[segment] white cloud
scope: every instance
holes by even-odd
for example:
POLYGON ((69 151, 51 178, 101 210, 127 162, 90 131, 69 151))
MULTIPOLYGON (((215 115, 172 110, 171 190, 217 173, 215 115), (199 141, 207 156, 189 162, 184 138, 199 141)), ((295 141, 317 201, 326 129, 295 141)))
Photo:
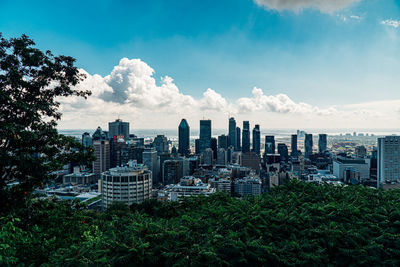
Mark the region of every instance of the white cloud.
POLYGON ((339 10, 343 9, 349 6, 354 3, 361 1, 359 0, 254 0, 257 4, 266 8, 267 9, 273 9, 278 11, 287 10, 298 12, 304 9, 310 8, 317 9, 325 13, 332 13, 339 10))
POLYGON ((390 26, 396 28, 398 28, 400 26, 400 22, 399 20, 395 20, 391 19, 389 20, 385 20, 380 22, 382 23, 380 24, 390 26))
POLYGON ((353 19, 357 20, 361 20, 361 17, 356 15, 351 15, 350 18, 353 19))

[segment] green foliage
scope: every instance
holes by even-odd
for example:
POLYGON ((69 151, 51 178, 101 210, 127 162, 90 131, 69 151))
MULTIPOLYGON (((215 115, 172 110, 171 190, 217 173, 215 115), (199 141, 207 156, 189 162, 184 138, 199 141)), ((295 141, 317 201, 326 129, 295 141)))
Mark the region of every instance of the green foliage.
POLYGON ((61 113, 57 110, 60 104, 58 101, 60 97, 77 96, 86 97, 91 92, 74 90, 74 86, 84 78, 74 65, 74 58, 63 56, 53 56, 50 51, 43 52, 33 47, 35 43, 24 34, 19 38, 4 39, 0 32, 0 204, 0 213, 4 213, 11 208, 24 203, 25 198, 29 197, 34 187, 39 186, 50 177, 51 172, 59 169, 67 162, 73 161, 83 164, 91 157, 91 153, 87 152, 83 147, 72 138, 58 134, 56 128, 57 122, 61 117, 61 113), (18 186, 8 187, 9 182, 19 182, 18 186))
POLYGON ((328 185, 314 185, 301 182, 291 182, 259 197, 240 200, 221 193, 214 194, 209 197, 190 197, 179 203, 150 201, 129 207, 117 203, 103 213, 86 210, 77 202, 30 201, 29 209, 13 216, 1 218, 0 253, 0 264, 40 264, 73 266, 80 265, 106 265, 110 266, 131 265, 149 266, 214 265, 222 266, 241 265, 300 265, 304 266, 329 265, 343 266, 356 265, 378 265, 399 266, 400 259, 400 190, 382 191, 359 186, 339 187, 328 185))

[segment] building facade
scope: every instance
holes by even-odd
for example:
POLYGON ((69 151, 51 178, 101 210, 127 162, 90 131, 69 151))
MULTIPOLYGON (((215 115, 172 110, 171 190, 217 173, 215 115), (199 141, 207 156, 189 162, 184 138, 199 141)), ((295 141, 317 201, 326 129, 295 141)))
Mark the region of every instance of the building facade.
POLYGON ((124 136, 125 141, 126 140, 129 139, 129 122, 123 122, 122 120, 118 119, 113 122, 109 122, 109 137, 112 138, 115 136, 124 136))
POLYGON ((377 164, 378 187, 383 183, 396 183, 400 181, 400 136, 387 136, 383 138, 378 138, 377 164))
POLYGON ((189 125, 186 120, 187 119, 182 119, 179 125, 178 130, 178 142, 179 140, 178 148, 178 152, 180 155, 184 155, 186 156, 190 154, 190 129, 189 125))

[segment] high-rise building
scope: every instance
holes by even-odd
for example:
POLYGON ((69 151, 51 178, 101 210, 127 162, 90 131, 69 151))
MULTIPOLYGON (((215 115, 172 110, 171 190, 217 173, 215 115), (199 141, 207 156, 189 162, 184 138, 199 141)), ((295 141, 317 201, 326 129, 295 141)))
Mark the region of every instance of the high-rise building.
POLYGON ((212 149, 210 148, 205 149, 202 153, 203 163, 205 165, 213 165, 214 154, 212 149))
POLYGON ((186 120, 187 119, 182 119, 180 123, 178 128, 179 138, 178 152, 180 155, 184 155, 186 156, 190 154, 190 128, 186 120))
POLYGON ((367 151, 365 147, 366 146, 357 146, 355 149, 355 155, 360 158, 362 158, 366 157, 367 153, 367 151))
POLYGON ((144 149, 142 157, 143 161, 143 163, 148 169, 152 171, 153 177, 154 177, 153 182, 155 185, 159 183, 158 176, 159 171, 158 168, 158 160, 157 151, 153 148, 148 148, 144 149))
POLYGON ((127 145, 124 139, 120 138, 117 138, 117 136, 114 136, 114 138, 110 139, 110 168, 115 168, 113 167, 121 166, 121 152, 126 146, 127 145))
POLYGON ((93 145, 93 141, 92 138, 88 132, 86 132, 82 134, 82 144, 84 147, 88 147, 93 145))
POLYGON ((400 176, 400 136, 387 136, 383 138, 378 138, 378 153, 377 157, 378 187, 383 183, 399 182, 400 176))
POLYGON ((254 152, 242 152, 241 159, 241 166, 247 167, 253 169, 256 174, 260 174, 260 157, 254 152))
POLYGON ((103 172, 107 171, 110 167, 110 142, 107 140, 95 140, 93 143, 94 153, 94 157, 95 155, 96 159, 92 164, 93 173, 100 174, 103 172))
MULTIPOLYGON (((167 137, 166 137, 163 135, 157 135, 154 139, 153 144, 152 144, 155 149, 156 150, 158 154, 167 153, 169 152, 169 145, 167 137)), ((153 175, 153 181, 154 179, 154 173, 153 175)))
POLYGON ((298 154, 297 141, 297 135, 295 134, 296 135, 291 135, 291 156, 295 158, 297 158, 298 154))
POLYGON ((217 145, 217 139, 213 137, 212 139, 211 137, 211 144, 210 146, 213 152, 213 156, 215 160, 217 156, 218 143, 217 145))
POLYGON ((195 154, 198 155, 201 153, 201 143, 200 139, 195 139, 195 154))
POLYGON ((110 206, 112 202, 116 201, 125 203, 129 205, 136 203, 141 203, 146 200, 152 198, 152 173, 145 166, 132 161, 130 161, 128 166, 112 168, 108 171, 106 171, 101 174, 101 187, 103 208, 106 208, 110 206))
POLYGON ((319 134, 318 147, 318 153, 320 153, 320 154, 326 151, 327 149, 327 135, 325 134, 319 134))
POLYGON ((254 152, 258 155, 260 155, 261 143, 260 131, 260 127, 257 123, 253 129, 253 152, 254 152))
POLYGON ((229 146, 229 136, 223 134, 223 135, 218 136, 218 148, 222 148, 226 150, 229 146))
POLYGON ((288 155, 288 149, 286 145, 287 144, 282 143, 278 143, 277 147, 278 153, 279 155, 280 153, 281 161, 283 161, 287 162, 289 158, 288 155))
POLYGON ((275 154, 275 140, 274 136, 265 136, 265 154, 275 154))
POLYGON ((242 150, 241 149, 241 131, 240 127, 236 127, 236 145, 235 149, 238 151, 242 150))
POLYGON ((109 137, 112 138, 115 136, 124 136, 125 141, 126 140, 129 139, 129 122, 123 122, 122 120, 118 119, 113 122, 109 122, 109 137))
POLYGON ((102 130, 100 126, 99 126, 93 134, 92 137, 93 142, 95 140, 107 140, 107 134, 102 130))
POLYGON ((227 164, 227 151, 223 148, 219 148, 217 154, 217 165, 221 165, 226 166, 227 164))
POLYGON ((234 118, 232 116, 229 120, 229 145, 237 149, 237 145, 236 126, 236 122, 234 118))
POLYGON ((200 152, 203 152, 206 148, 210 148, 211 146, 212 129, 211 126, 211 120, 200 120, 200 152))
POLYGON ((242 152, 250 152, 250 128, 249 121, 243 121, 242 139, 242 152))
POLYGON ((313 150, 313 138, 312 134, 306 134, 305 137, 305 141, 304 145, 305 149, 305 158, 309 158, 312 154, 313 150))

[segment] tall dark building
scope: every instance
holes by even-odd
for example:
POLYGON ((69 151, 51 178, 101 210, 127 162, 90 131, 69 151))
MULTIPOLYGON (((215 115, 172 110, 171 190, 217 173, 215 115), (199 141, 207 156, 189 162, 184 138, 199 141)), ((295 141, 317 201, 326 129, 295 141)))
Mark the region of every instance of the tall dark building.
POLYGON ((229 146, 229 136, 223 134, 223 135, 218 136, 218 148, 224 148, 226 150, 229 146))
POLYGON ((253 152, 254 152, 258 155, 260 155, 260 148, 261 144, 260 135, 260 127, 257 123, 253 129, 253 152))
POLYGON ((237 148, 237 144, 236 127, 236 122, 234 118, 232 116, 229 120, 229 146, 231 146, 235 148, 237 148))
POLYGON ((277 150, 278 148, 278 154, 280 154, 281 160, 282 161, 283 161, 287 162, 288 160, 288 149, 286 145, 287 144, 282 143, 278 143, 277 150))
POLYGON ((241 134, 240 130, 241 131, 240 127, 236 127, 236 144, 235 149, 238 151, 242 150, 241 149, 241 134))
POLYGON ((211 138, 210 146, 213 151, 213 156, 215 160, 217 157, 218 144, 217 143, 217 138, 213 138, 215 137, 211 138))
POLYGON ((292 157, 296 157, 298 156, 297 139, 297 135, 295 134, 293 135, 291 135, 291 155, 292 157))
POLYGON ((179 125, 178 130, 179 134, 179 138, 178 153, 182 155, 189 155, 190 153, 190 128, 186 120, 187 119, 182 119, 179 125))
POLYGON ((212 133, 211 126, 211 120, 200 120, 200 153, 204 151, 206 148, 210 148, 211 146, 211 131, 212 133))
POLYGON ((313 138, 312 134, 306 134, 305 137, 305 141, 304 145, 305 149, 305 158, 309 158, 311 155, 313 151, 313 138))
POLYGON ((243 121, 242 139, 242 152, 250 152, 250 128, 249 121, 243 121))
POLYGON ((201 144, 200 139, 195 139, 195 154, 197 155, 201 153, 201 144))
MULTIPOLYGON (((169 145, 167 137, 166 137, 163 135, 157 135, 154 139, 152 146, 154 147, 158 154, 167 153, 169 152, 169 145)), ((153 174, 153 182, 154 180, 154 172, 153 174)))
POLYGON ((327 135, 325 134, 319 134, 318 147, 318 152, 321 153, 325 152, 327 149, 327 135))
POLYGON ((84 147, 88 147, 93 145, 93 140, 89 133, 87 132, 86 132, 82 134, 82 143, 84 147))
POLYGON ((265 154, 275 154, 275 141, 274 136, 265 136, 265 154))
POLYGON ((122 120, 118 119, 113 122, 109 122, 109 138, 114 138, 114 136, 119 136, 123 135, 125 140, 127 140, 129 137, 129 122, 123 122, 122 120))

